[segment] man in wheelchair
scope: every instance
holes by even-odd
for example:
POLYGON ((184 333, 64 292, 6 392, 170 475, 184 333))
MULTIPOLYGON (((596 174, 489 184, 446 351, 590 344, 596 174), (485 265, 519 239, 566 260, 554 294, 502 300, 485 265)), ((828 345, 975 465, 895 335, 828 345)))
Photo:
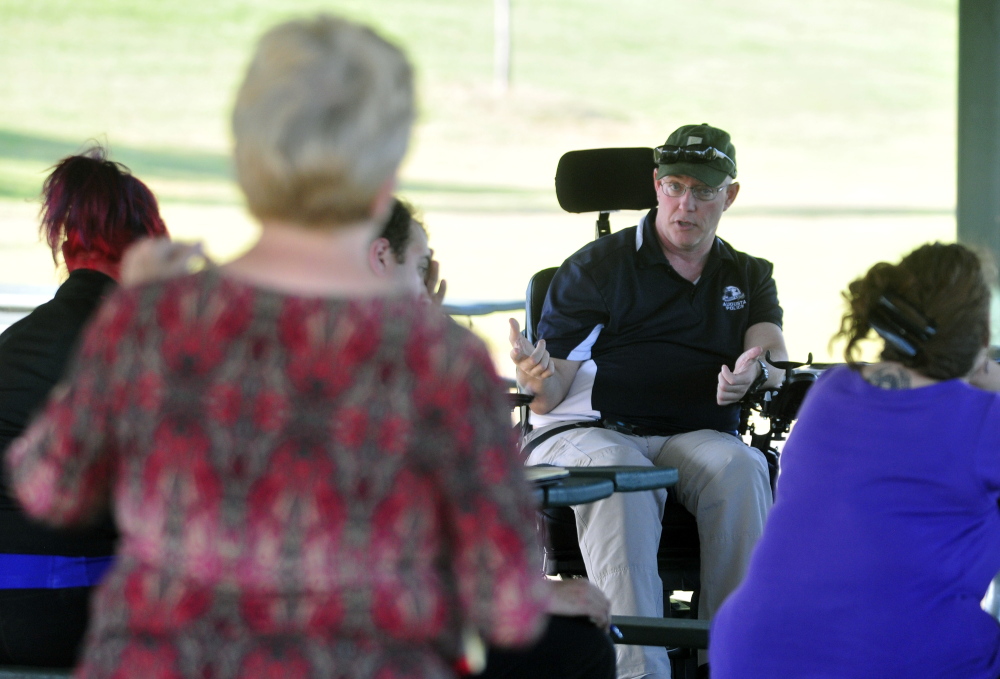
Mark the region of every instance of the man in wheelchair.
MULTIPOLYGON (((696 517, 701 545, 701 592, 698 617, 708 619, 740 581, 772 501, 767 467, 762 454, 736 437, 741 400, 750 391, 780 383, 780 371, 762 361, 767 350, 776 362, 788 359, 781 330, 782 317, 770 262, 744 254, 715 236, 718 224, 737 196, 735 150, 727 132, 704 124, 679 127, 654 154, 657 205, 634 226, 596 240, 569 257, 554 275, 537 327, 537 345, 524 338, 512 320, 511 341, 518 385, 533 396, 528 464, 669 466, 678 468, 677 499, 696 517)), ((614 494, 611 498, 575 508, 580 545, 588 575, 610 598, 614 615, 662 616, 664 601, 656 562, 666 490, 614 494)), ((617 646, 619 677, 670 677, 669 662, 665 648, 617 646)))

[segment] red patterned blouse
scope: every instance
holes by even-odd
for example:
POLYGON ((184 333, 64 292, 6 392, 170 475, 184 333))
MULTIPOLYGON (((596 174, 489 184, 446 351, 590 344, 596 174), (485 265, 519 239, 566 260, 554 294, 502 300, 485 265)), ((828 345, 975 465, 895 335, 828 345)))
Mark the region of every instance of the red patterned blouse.
POLYGON ((253 287, 212 271, 115 293, 85 333, 79 357, 41 415, 11 448, 8 460, 19 498, 30 514, 55 524, 80 523, 111 501, 122 533, 118 562, 99 588, 80 677, 448 677, 462 628, 474 628, 495 645, 525 644, 541 631, 546 601, 534 544, 532 500, 515 456, 504 392, 482 342, 441 314, 406 300, 351 301, 291 296, 253 287))

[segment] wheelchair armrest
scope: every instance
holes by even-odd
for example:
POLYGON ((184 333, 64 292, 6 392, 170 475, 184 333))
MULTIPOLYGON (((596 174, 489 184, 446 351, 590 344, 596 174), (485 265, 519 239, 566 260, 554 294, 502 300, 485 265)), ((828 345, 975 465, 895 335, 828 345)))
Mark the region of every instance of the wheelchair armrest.
POLYGON ((613 481, 615 492, 629 492, 673 487, 678 479, 678 473, 676 468, 668 467, 663 468, 639 466, 619 466, 568 467, 571 478, 603 478, 613 481))
POLYGON ((611 622, 621 631, 622 639, 614 642, 620 644, 662 646, 708 649, 710 621, 679 618, 661 618, 612 615, 611 622))
POLYGON ((522 393, 508 392, 506 396, 508 400, 509 407, 512 409, 529 405, 533 399, 535 395, 522 393))
POLYGON ((614 485, 610 480, 594 478, 575 478, 571 476, 555 484, 543 487, 544 495, 542 506, 546 508, 557 507, 568 507, 581 504, 585 504, 609 497, 614 491, 614 485))

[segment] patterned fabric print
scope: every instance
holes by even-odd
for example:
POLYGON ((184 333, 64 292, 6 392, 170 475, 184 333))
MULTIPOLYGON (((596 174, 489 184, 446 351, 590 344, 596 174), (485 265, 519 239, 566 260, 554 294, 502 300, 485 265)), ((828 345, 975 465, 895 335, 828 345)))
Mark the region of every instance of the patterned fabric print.
POLYGON ((9 460, 18 495, 30 513, 58 524, 80 523, 111 498, 122 533, 121 558, 99 592, 82 676, 165 676, 303 676, 398 677, 447 676, 462 625, 473 625, 498 645, 525 643, 540 631, 545 603, 532 532, 534 521, 529 491, 517 463, 501 386, 482 343, 439 313, 422 310, 410 300, 353 302, 291 297, 254 288, 210 272, 115 294, 86 334, 79 359, 41 417, 13 447, 9 460))

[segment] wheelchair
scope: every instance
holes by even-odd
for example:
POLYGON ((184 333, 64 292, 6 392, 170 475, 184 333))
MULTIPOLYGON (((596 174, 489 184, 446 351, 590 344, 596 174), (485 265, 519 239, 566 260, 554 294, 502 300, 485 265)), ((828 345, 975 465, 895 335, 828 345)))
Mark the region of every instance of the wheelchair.
MULTIPOLYGON (((595 235, 600 238, 611 233, 609 216, 612 211, 650 209, 658 204, 651 176, 654 168, 652 148, 594 149, 568 152, 559 160, 555 180, 557 199, 563 210, 574 213, 598 212, 595 235)), ((662 534, 657 557, 659 575, 664 585, 664 617, 696 618, 700 585, 700 545, 695 518, 677 500, 675 494, 669 491, 662 522, 662 534), (674 596, 679 592, 691 592, 690 603, 674 596)), ((782 441, 789 432, 799 407, 816 375, 813 371, 797 370, 813 362, 811 354, 805 363, 767 361, 786 372, 784 382, 778 389, 763 390, 747 396, 742 403, 739 434, 766 457, 770 471, 773 491, 778 471, 778 451, 773 444, 782 441), (766 431, 757 431, 760 420, 769 423, 766 431)), ((561 507, 539 510, 538 525, 543 541, 544 573, 549 576, 587 577, 579 546, 573 509, 561 507)), ((557 269, 553 267, 538 272, 529 281, 526 292, 524 335, 533 343, 538 342, 537 325, 550 283, 557 269)), ((706 632, 704 638, 691 647, 670 648, 673 677, 693 677, 696 670, 696 647, 708 647, 706 632)), ((518 403, 522 439, 531 431, 527 398, 518 403)))

